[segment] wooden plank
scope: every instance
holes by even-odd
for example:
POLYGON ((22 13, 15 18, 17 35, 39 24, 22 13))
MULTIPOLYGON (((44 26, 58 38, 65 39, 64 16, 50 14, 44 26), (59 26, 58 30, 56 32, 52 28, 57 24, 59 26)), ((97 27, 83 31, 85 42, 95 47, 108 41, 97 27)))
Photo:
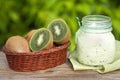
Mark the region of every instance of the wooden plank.
POLYGON ((8 66, 8 64, 4 53, 0 52, 0 80, 29 80, 27 79, 32 80, 69 80, 67 79, 72 80, 79 80, 77 79, 82 80, 120 80, 120 71, 115 71, 110 73, 104 74, 100 74, 96 72, 91 70, 81 71, 73 71, 72 66, 68 60, 67 61, 66 63, 61 65, 54 68, 49 69, 45 70, 41 70, 29 72, 18 72, 11 70, 8 66))

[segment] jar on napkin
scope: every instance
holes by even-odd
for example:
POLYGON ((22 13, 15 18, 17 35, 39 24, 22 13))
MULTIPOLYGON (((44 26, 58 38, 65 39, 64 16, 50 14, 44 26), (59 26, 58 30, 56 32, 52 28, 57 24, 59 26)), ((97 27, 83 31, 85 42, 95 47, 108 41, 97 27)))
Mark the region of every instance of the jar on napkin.
POLYGON ((89 15, 82 18, 82 26, 79 27, 81 28, 77 31, 76 36, 77 50, 78 56, 78 60, 79 62, 84 64, 86 65, 97 66, 106 64, 110 63, 114 60, 115 50, 115 39, 112 33, 111 34, 112 28, 111 18, 106 16, 100 15, 89 15))

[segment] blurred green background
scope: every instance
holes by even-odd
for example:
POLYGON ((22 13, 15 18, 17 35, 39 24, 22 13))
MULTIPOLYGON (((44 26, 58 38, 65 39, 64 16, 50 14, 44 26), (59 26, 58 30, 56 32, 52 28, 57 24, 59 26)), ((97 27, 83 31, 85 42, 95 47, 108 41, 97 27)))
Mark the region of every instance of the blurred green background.
POLYGON ((113 28, 113 34, 114 34, 116 39, 119 40, 120 40, 120 1, 118 0, 0 0, 0 47, 2 47, 4 45, 6 40, 11 36, 15 35, 19 35, 23 36, 29 31, 33 29, 37 29, 43 27, 47 27, 50 21, 56 18, 63 18, 67 23, 71 30, 71 45, 69 49, 72 50, 75 48, 75 33, 78 29, 79 27, 77 21, 75 17, 78 16, 80 19, 80 21, 82 17, 91 14, 102 14, 108 16, 109 16, 112 18, 113 28))

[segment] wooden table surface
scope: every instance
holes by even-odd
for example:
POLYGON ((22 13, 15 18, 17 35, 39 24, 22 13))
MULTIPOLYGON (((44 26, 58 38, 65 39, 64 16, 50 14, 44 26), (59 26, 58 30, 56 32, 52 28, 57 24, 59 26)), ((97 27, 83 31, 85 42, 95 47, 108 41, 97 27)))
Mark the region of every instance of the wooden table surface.
POLYGON ((8 66, 8 64, 4 53, 0 52, 0 80, 120 80, 120 70, 112 72, 105 74, 100 74, 95 71, 91 70, 79 71, 73 71, 72 66, 68 60, 67 60, 65 64, 63 64, 54 68, 49 69, 45 70, 41 70, 30 72, 18 72, 11 70, 8 66))

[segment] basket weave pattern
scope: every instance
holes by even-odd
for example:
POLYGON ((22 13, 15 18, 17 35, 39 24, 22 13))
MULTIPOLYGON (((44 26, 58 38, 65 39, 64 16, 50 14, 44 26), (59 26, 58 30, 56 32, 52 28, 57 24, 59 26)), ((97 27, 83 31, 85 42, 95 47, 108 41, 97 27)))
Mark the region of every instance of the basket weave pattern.
POLYGON ((3 51, 6 55, 7 60, 10 68, 16 71, 29 71, 42 70, 54 67, 61 64, 65 63, 67 54, 67 49, 70 44, 70 42, 68 42, 63 45, 52 48, 48 50, 43 50, 39 52, 35 52, 23 53, 12 52, 8 50, 7 50, 4 46, 3 51))

